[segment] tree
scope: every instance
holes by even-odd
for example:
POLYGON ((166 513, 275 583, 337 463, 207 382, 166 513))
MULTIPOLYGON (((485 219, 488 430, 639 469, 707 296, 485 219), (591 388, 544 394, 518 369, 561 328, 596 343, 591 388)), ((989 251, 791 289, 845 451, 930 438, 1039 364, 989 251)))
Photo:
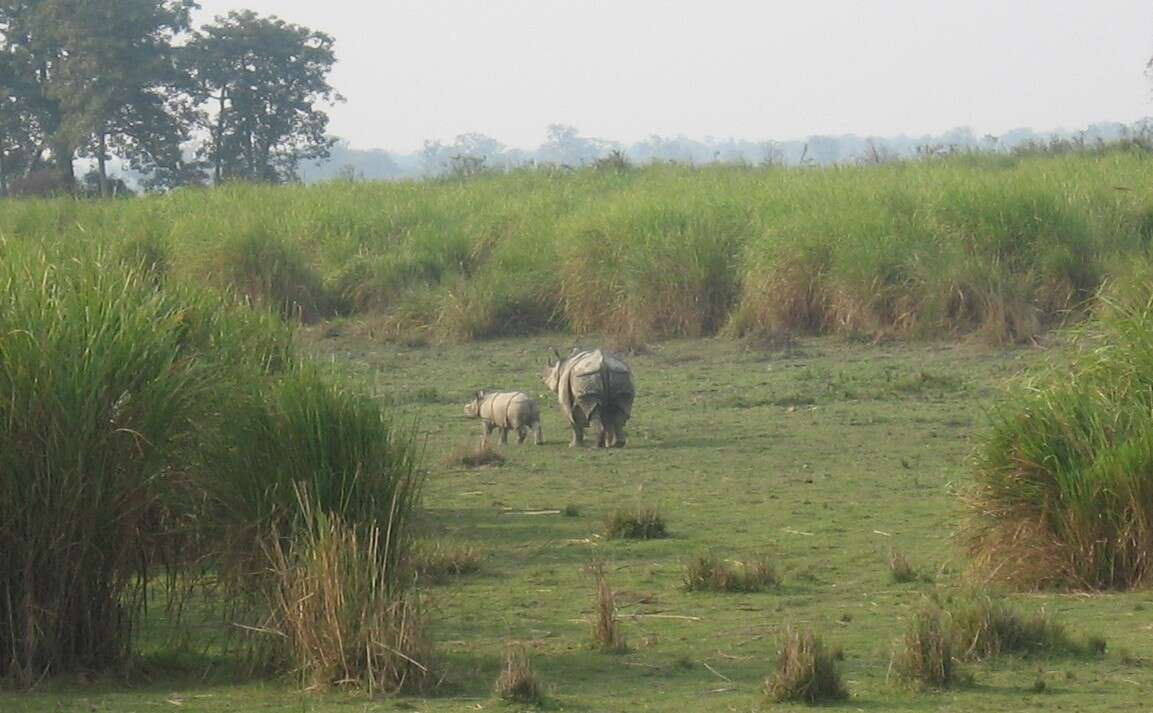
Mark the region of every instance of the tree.
POLYGON ((186 60, 200 99, 210 102, 211 110, 201 115, 202 125, 210 136, 203 150, 212 167, 214 182, 235 179, 277 182, 296 179, 300 161, 327 158, 334 140, 325 135, 329 116, 315 105, 343 100, 326 81, 335 59, 332 37, 273 17, 261 17, 250 11, 234 12, 203 28, 187 46, 186 60))
POLYGON ((111 146, 137 170, 152 172, 160 168, 179 175, 182 158, 179 145, 187 138, 193 114, 185 89, 189 83, 176 66, 173 40, 188 30, 193 0, 46 0, 44 18, 50 23, 46 29, 65 50, 50 90, 61 106, 60 140, 95 158, 100 196, 109 194, 106 164, 111 146))
POLYGON ((41 0, 0 0, 0 187, 7 193, 13 179, 27 179, 34 173, 55 169, 56 176, 49 183, 70 184, 74 181, 71 169, 71 151, 62 147, 56 142, 60 119, 60 107, 49 91, 49 86, 55 75, 61 51, 49 33, 43 31, 47 24, 44 19, 45 2, 41 0))

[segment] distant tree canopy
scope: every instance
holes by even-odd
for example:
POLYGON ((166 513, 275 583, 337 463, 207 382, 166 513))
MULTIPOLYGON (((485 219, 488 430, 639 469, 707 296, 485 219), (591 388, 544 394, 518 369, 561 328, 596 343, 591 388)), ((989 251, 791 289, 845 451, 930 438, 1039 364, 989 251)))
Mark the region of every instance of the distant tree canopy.
POLYGON ((85 179, 91 192, 110 195, 107 162, 114 157, 148 177, 148 187, 163 188, 204 181, 208 169, 214 181, 237 179, 268 181, 294 180, 299 161, 325 158, 331 143, 325 134, 328 118, 316 105, 340 99, 326 81, 335 59, 331 36, 247 11, 232 14, 196 31, 190 26, 194 0, 0 0, 0 194, 70 192, 77 188, 73 164, 80 157, 95 160, 94 176, 85 179))

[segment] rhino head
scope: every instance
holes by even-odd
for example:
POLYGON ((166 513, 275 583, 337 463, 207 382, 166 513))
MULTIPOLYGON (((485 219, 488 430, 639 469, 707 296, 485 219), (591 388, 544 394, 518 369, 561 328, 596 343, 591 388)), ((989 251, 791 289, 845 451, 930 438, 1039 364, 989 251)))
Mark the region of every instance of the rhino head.
POLYGON ((480 413, 480 407, 486 393, 482 390, 475 392, 474 399, 464 406, 464 414, 469 417, 478 417, 480 413))
POLYGON ((555 358, 555 362, 550 358, 546 363, 546 365, 542 371, 542 380, 548 389, 554 393, 558 392, 559 386, 559 378, 564 361, 555 347, 552 351, 555 358))

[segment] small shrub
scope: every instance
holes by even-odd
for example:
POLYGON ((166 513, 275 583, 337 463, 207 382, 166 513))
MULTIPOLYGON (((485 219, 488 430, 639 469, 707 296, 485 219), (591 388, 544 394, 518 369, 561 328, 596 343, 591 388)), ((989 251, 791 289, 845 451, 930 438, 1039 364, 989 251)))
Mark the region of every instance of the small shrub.
POLYGON ((561 512, 564 517, 574 518, 581 516, 581 511, 579 507, 572 503, 565 505, 561 512))
POLYGON ((903 638, 897 642, 890 666, 902 681, 930 688, 947 688, 956 684, 958 679, 953 652, 953 636, 950 628, 948 614, 938 607, 930 606, 917 612, 903 638))
POLYGON ((470 469, 485 467, 498 467, 504 465, 506 458, 491 446, 483 446, 479 447, 460 447, 453 451, 446 459, 446 465, 458 466, 470 469))
POLYGON ((686 566, 684 577, 684 587, 689 591, 742 592, 760 592, 778 586, 779 581, 771 561, 766 557, 761 557, 746 563, 734 563, 725 561, 712 554, 701 554, 690 561, 686 566))
POLYGON ((772 702, 801 702, 810 704, 843 700, 848 697, 848 692, 842 680, 834 658, 824 647, 821 641, 811 632, 798 630, 790 627, 786 632, 779 655, 775 673, 765 681, 765 693, 772 702))
POLYGON ((483 551, 475 544, 439 539, 438 540, 419 542, 415 544, 413 557, 414 569, 422 576, 433 582, 441 582, 450 577, 479 572, 483 551))
POLYGON ((657 539, 667 537, 665 522, 656 509, 651 507, 639 507, 631 509, 619 509, 610 514, 605 520, 605 536, 610 539, 657 539))
POLYGON ((604 653, 622 653, 628 650, 624 637, 620 629, 615 606, 615 594, 607 582, 604 564, 597 561, 588 568, 594 578, 596 587, 596 594, 594 603, 595 615, 593 634, 594 646, 604 653))
POLYGON ((539 682, 531 666, 527 651, 522 643, 510 643, 505 645, 503 668, 494 685, 494 693, 504 701, 530 705, 540 705, 545 698, 539 682))

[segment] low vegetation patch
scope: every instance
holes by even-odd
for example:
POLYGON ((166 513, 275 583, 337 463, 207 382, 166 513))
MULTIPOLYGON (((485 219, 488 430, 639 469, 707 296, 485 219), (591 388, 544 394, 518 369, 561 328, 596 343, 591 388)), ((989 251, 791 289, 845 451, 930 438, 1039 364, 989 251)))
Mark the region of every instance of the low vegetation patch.
POLYGON ((619 509, 612 512, 605 520, 604 535, 610 539, 657 539, 667 537, 666 525, 663 518, 654 507, 637 507, 628 509, 619 509))
POLYGON ((520 643, 508 643, 504 649, 502 670, 494 685, 494 692, 498 697, 506 702, 538 706, 544 702, 544 693, 540 683, 532 668, 526 647, 520 643))
POLYGON ((711 553, 704 553, 694 558, 685 566, 684 581, 685 590, 690 591, 739 592, 759 592, 775 588, 779 585, 779 580, 771 560, 766 557, 761 557, 745 562, 726 561, 711 553))
POLYGON ((1104 653, 1104 642, 1096 636, 1079 642, 1071 637, 1064 626, 1043 609, 1031 614, 1024 614, 1007 602, 987 595, 968 595, 950 606, 950 619, 958 656, 965 659, 980 660, 1004 654, 1018 654, 1043 656, 1076 655, 1098 655, 1104 653))
POLYGON ((491 446, 462 446, 454 450, 445 460, 446 464, 469 469, 474 469, 486 467, 498 467, 504 465, 507 459, 497 450, 491 446))
POLYGON ((480 547, 471 543, 442 539, 417 541, 413 549, 413 566, 420 576, 432 582, 439 583, 456 576, 475 573, 480 570, 483 552, 480 547))
POLYGON ((849 693, 842 679, 834 656, 812 632, 791 628, 786 631, 778 656, 776 670, 766 681, 764 686, 767 697, 774 702, 797 702, 811 704, 840 701, 848 698, 849 693))

